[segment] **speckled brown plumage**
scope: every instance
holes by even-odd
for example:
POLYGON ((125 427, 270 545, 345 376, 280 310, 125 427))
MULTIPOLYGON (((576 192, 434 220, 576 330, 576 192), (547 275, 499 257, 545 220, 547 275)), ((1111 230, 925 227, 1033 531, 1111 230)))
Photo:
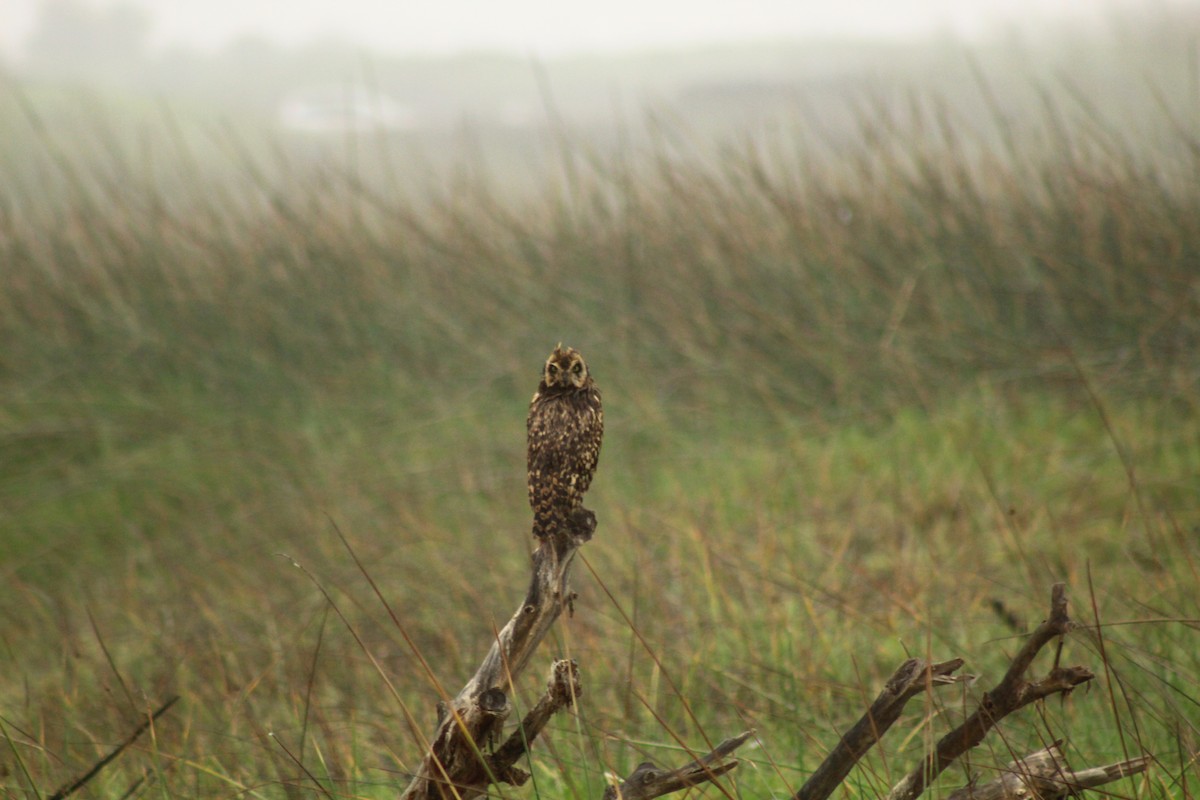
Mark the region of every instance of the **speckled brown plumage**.
POLYGON ((547 359, 540 384, 531 402, 527 422, 528 496, 534 514, 533 534, 540 539, 560 529, 582 505, 582 499, 592 480, 598 461, 603 432, 603 416, 600 394, 581 355, 575 350, 560 343, 547 359))

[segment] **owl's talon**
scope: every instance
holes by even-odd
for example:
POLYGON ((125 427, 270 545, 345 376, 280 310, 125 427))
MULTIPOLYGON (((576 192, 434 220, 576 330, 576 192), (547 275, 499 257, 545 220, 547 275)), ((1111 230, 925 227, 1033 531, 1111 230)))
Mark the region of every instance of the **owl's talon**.
POLYGON ((591 510, 581 507, 579 507, 572 512, 569 518, 569 525, 571 530, 571 534, 576 538, 583 541, 588 541, 592 538, 597 526, 597 522, 595 514, 591 510))

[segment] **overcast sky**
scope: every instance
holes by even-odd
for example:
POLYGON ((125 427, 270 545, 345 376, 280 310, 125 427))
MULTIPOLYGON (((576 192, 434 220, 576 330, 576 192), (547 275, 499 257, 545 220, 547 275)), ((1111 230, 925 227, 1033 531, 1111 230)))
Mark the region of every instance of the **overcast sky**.
MULTIPOLYGON (((900 36, 945 31, 970 39, 1015 24, 1036 28, 1037 20, 1049 17, 1096 20, 1115 7, 1196 2, 1192 0, 794 0, 607 0, 588 2, 573 0, 84 0, 94 6, 110 6, 121 2, 146 8, 153 14, 155 45, 179 44, 208 49, 247 34, 260 34, 280 43, 297 43, 323 37, 336 37, 360 43, 371 49, 391 53, 442 53, 486 49, 551 56, 575 51, 612 51, 650 46, 678 46, 690 43, 794 38, 831 34, 862 34, 870 36, 900 36)), ((29 30, 38 0, 0 0, 0 46, 12 54, 29 30)))

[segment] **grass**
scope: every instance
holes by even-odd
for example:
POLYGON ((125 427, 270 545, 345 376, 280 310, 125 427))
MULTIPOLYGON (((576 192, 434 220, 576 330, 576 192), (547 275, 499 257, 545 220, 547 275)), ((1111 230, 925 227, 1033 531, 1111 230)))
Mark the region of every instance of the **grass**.
MULTIPOLYGON (((560 339, 583 350, 605 393, 609 432, 590 502, 602 525, 576 573, 577 611, 544 654, 579 658, 586 692, 577 715, 559 721, 532 762, 538 796, 597 797, 607 769, 624 774, 643 756, 682 762, 677 740, 696 747, 754 725, 762 739, 730 789, 750 798, 796 788, 904 656, 963 657, 986 686, 1046 610, 1051 582, 1070 584, 1075 619, 1092 626, 1069 640, 1063 659, 1096 669, 1096 687, 1014 718, 971 761, 976 774, 1062 735, 1076 768, 1150 750, 1159 760, 1148 777, 1114 785, 1120 797, 1193 797, 1196 780, 1200 550, 1200 206, 1195 142, 1182 129, 1168 146, 1143 154, 1071 101, 985 138, 927 97, 906 113, 863 110, 857 135, 831 147, 805 126, 712 153, 688 149, 669 131, 611 154, 567 142, 561 172, 529 195, 512 196, 481 167, 415 201, 349 171, 289 174, 253 157, 230 156, 236 180, 179 189, 187 145, 173 159, 76 161, 63 135, 43 127, 21 159, 70 189, 48 200, 25 181, 6 185, 0 216, 0 561, 7 590, 0 599, 1 786, 9 796, 44 796, 82 772, 171 694, 183 698, 135 747, 88 785, 93 796, 184 797, 391 797, 420 757, 438 699, 409 642, 453 693, 516 603, 527 574, 522 420, 542 357, 560 339), (341 530, 400 621, 392 621, 334 530, 341 530)), ((950 693, 914 706, 891 739, 846 784, 850 797, 883 793, 969 703, 950 693)), ((543 677, 530 675, 516 701, 528 702, 543 677)))

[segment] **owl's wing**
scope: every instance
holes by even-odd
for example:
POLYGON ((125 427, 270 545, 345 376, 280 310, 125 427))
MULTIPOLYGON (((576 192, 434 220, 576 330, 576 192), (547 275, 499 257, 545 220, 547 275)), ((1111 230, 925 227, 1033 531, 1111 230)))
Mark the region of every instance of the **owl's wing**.
POLYGON ((565 467, 561 441, 546 427, 544 420, 530 418, 527 454, 528 488, 530 503, 535 504, 549 493, 553 485, 557 484, 557 478, 565 467), (543 494, 542 498, 534 497, 537 492, 543 494))

